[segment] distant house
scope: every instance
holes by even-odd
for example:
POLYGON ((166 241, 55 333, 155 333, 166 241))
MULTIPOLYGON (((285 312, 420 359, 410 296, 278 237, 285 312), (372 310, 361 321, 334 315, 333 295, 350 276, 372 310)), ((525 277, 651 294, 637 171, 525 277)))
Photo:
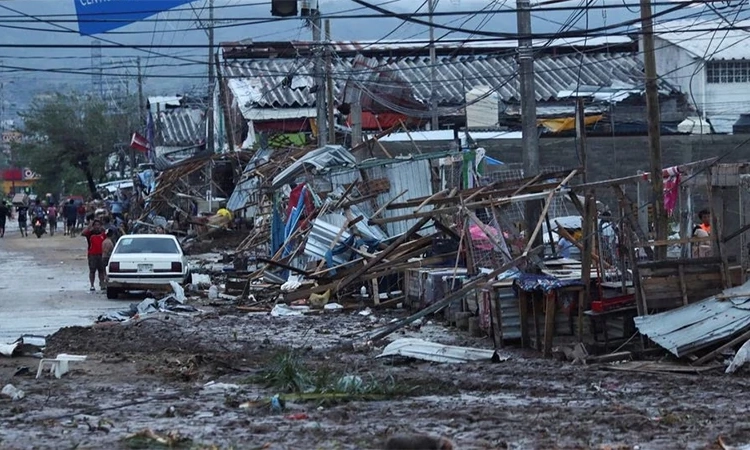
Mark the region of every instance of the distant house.
POLYGON ((679 20, 655 25, 655 48, 658 75, 680 89, 697 112, 696 116, 708 121, 716 132, 731 133, 734 125, 742 114, 750 113, 750 32, 746 31, 748 23, 737 23, 732 27, 721 21, 691 20, 679 20))
POLYGON ((202 99, 191 98, 186 96, 154 96, 148 98, 148 107, 154 119, 154 129, 155 153, 157 158, 165 158, 170 160, 179 159, 204 150, 205 146, 207 133, 205 105, 206 101, 202 99))
MULTIPOLYGON (((535 61, 538 116, 543 117, 570 117, 574 111, 575 95, 587 95, 587 114, 605 114, 598 131, 638 133, 646 133, 643 62, 638 53, 638 42, 625 35, 575 40, 538 41, 535 61)), ((314 45, 310 42, 223 42, 223 74, 231 112, 226 116, 235 122, 235 141, 251 145, 256 131, 300 132, 314 129, 316 84, 313 75, 314 45)), ((425 43, 393 42, 333 42, 332 72, 336 106, 350 104, 359 97, 362 108, 363 130, 378 131, 403 122, 425 129, 429 126, 431 95, 431 65, 425 43)), ((517 43, 509 41, 480 41, 461 44, 438 43, 436 51, 438 58, 434 95, 438 105, 440 127, 499 128, 520 129, 520 97, 517 73, 517 43)), ((674 129, 688 114, 687 103, 679 90, 666 82, 660 82, 662 121, 674 129)))

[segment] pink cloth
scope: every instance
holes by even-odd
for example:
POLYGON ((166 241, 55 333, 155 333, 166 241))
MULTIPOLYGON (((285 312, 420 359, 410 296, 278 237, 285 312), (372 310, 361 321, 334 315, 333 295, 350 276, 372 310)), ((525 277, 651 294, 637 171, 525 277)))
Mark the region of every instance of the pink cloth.
MULTIPOLYGON (((474 244, 478 249, 490 251, 494 248, 492 243, 482 229, 477 225, 471 225, 469 230, 470 232, 471 238, 474 244)), ((487 227, 490 231, 493 237, 498 237, 499 231, 491 227, 487 227)))
POLYGON ((672 215, 677 204, 679 197, 680 173, 679 175, 679 171, 677 174, 668 178, 664 182, 664 206, 666 211, 668 215, 672 215))

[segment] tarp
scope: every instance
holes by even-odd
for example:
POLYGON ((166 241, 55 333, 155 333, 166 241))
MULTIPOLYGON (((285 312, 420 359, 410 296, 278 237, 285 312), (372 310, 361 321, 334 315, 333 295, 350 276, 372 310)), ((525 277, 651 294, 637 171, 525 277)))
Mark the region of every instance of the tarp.
POLYGON ((91 35, 103 33, 122 27, 156 14, 190 2, 190 0, 75 0, 75 4, 79 27, 79 34, 84 35, 91 35))

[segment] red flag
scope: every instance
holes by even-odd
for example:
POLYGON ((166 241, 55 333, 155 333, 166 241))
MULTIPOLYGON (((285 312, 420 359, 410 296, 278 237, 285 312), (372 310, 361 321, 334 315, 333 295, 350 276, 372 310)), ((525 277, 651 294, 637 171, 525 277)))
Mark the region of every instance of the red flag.
POLYGON ((138 151, 146 153, 149 149, 149 146, 147 138, 143 136, 136 132, 134 132, 131 139, 130 147, 138 151))

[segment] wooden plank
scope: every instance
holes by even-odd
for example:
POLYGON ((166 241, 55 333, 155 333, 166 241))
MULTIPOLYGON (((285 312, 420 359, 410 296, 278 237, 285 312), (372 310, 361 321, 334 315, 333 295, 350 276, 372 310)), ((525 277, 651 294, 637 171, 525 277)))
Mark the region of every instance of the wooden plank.
MULTIPOLYGON (((641 228, 636 219, 635 213, 633 209, 632 202, 625 193, 621 186, 617 185, 612 187, 618 199, 621 208, 624 212, 624 217, 631 229, 636 235, 641 242, 647 242, 648 238, 645 233, 641 228)), ((654 259, 654 253, 652 248, 648 246, 644 246, 643 249, 649 259, 654 259)))
POLYGON ((683 302, 683 304, 686 305, 688 304, 687 288, 685 280, 684 268, 681 264, 679 267, 678 265, 679 275, 680 286, 683 302))
POLYGON ((543 357, 552 357, 552 347, 555 330, 556 295, 553 291, 545 294, 546 299, 545 312, 545 323, 544 346, 544 350, 543 357))
POLYGON ((637 266, 641 269, 673 268, 679 264, 687 267, 691 266, 710 265, 720 265, 722 262, 720 258, 716 257, 710 257, 706 258, 696 258, 676 259, 672 259, 660 261, 648 261, 640 262, 637 266))
POLYGON ((746 332, 740 335, 703 356, 694 362, 694 365, 702 365, 710 361, 722 352, 727 349, 734 346, 744 342, 750 339, 750 331, 746 331, 746 332))
POLYGON ((538 221, 532 233, 529 237, 527 246, 523 254, 528 254, 528 252, 532 246, 533 246, 537 236, 541 229, 544 222, 544 219, 547 215, 553 199, 559 188, 560 188, 567 184, 576 174, 578 170, 574 170, 562 180, 556 189, 550 192, 546 200, 546 202, 541 213, 538 221))
POLYGON ((429 216, 421 219, 404 234, 400 236, 394 241, 384 250, 378 253, 375 257, 362 267, 346 278, 340 281, 337 286, 337 291, 347 286, 357 278, 398 248, 402 244, 409 239, 427 223, 430 219, 429 216))
MULTIPOLYGON (((452 302, 463 297, 468 293, 490 283, 497 276, 513 267, 517 266, 527 258, 523 256, 520 256, 487 274, 483 274, 464 285, 464 287, 449 294, 442 300, 414 314, 386 327, 380 331, 371 336, 369 340, 373 341, 377 341, 391 334, 418 319, 438 311, 447 306, 452 302)), ((533 250, 537 251, 542 247, 539 247, 533 250)))
POLYGON ((489 295, 490 315, 493 340, 495 349, 503 348, 502 320, 501 309, 499 303, 500 299, 495 297, 495 289, 490 289, 487 295, 489 295))
POLYGON ((390 205, 396 200, 408 192, 408 189, 404 189, 401 193, 389 200, 380 207, 376 212, 371 215, 371 218, 374 218, 378 216, 390 205))
POLYGON ((673 239, 661 240, 657 240, 646 242, 640 242, 638 245, 643 247, 648 246, 660 246, 679 245, 689 243, 696 243, 707 242, 711 241, 712 237, 691 237, 687 238, 673 239))
MULTIPOLYGON (((557 225, 556 232, 570 242, 575 246, 582 252, 584 252, 584 245, 577 241, 558 221, 555 221, 556 225, 557 225)), ((600 259, 596 253, 592 251, 591 253, 591 257, 594 261, 598 263, 600 259)), ((605 261, 603 263, 606 269, 610 269, 613 267, 605 261)))
POLYGON ((596 205, 594 196, 592 190, 586 193, 584 205, 585 214, 583 218, 582 227, 584 246, 582 257, 582 265, 581 280, 584 288, 583 307, 587 310, 591 300, 591 268, 593 252, 594 232, 596 217, 596 205))

